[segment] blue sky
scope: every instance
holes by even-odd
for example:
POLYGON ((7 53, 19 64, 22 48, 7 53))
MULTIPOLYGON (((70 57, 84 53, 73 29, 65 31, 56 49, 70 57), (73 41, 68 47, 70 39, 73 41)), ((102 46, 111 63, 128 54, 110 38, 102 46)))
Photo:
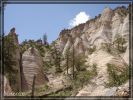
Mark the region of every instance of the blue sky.
POLYGON ((46 33, 48 37, 48 42, 50 43, 56 39, 57 39, 58 36, 61 30, 65 28, 69 28, 73 26, 70 26, 70 24, 79 13, 83 12, 89 17, 88 19, 94 18, 97 15, 101 13, 105 7, 109 7, 113 9, 117 7, 117 6, 121 6, 121 4, 8 4, 5 9, 4 14, 4 31, 7 35, 8 34, 11 28, 14 27, 16 28, 16 33, 18 34, 19 40, 20 43, 26 39, 32 39, 36 40, 40 38, 42 38, 43 34, 46 33))

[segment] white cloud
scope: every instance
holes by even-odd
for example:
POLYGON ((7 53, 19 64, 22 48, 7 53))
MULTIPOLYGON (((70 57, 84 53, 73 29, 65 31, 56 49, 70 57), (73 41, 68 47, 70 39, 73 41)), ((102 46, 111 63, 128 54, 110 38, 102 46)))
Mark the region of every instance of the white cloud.
POLYGON ((82 23, 84 23, 90 19, 90 15, 86 14, 87 13, 83 11, 81 12, 80 12, 75 16, 76 17, 69 21, 71 22, 69 23, 70 27, 73 27, 82 23))

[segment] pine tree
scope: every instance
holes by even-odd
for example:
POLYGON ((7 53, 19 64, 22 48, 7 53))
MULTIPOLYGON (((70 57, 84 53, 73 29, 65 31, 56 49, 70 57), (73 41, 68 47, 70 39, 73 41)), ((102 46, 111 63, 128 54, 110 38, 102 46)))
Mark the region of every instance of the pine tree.
POLYGON ((117 48, 120 52, 124 52, 125 50, 124 49, 124 45, 126 42, 125 38, 121 37, 123 36, 117 35, 116 36, 116 40, 113 42, 117 44, 117 48))
POLYGON ((54 63, 56 68, 56 72, 62 72, 61 65, 61 57, 62 59, 61 55, 62 56, 60 51, 58 47, 57 47, 55 43, 53 45, 52 54, 54 59, 54 63))
POLYGON ((80 54, 79 56, 78 54, 75 58, 75 66, 77 71, 81 71, 85 70, 85 65, 86 59, 85 61, 85 56, 80 54))
POLYGON ((72 57, 73 60, 72 63, 73 75, 73 80, 75 77, 74 69, 75 67, 75 52, 74 47, 74 43, 72 41, 73 46, 72 57))
POLYGON ((71 55, 72 59, 72 73, 73 79, 75 79, 75 75, 74 71, 75 67, 75 53, 74 42, 71 35, 69 35, 69 39, 71 40, 72 44, 72 57, 71 55))
POLYGON ((69 50, 67 49, 65 54, 65 58, 66 62, 65 64, 67 71, 67 76, 69 74, 68 71, 71 66, 70 67, 71 63, 71 54, 69 50))
POLYGON ((47 37, 46 32, 43 36, 43 41, 44 45, 47 45, 47 37))

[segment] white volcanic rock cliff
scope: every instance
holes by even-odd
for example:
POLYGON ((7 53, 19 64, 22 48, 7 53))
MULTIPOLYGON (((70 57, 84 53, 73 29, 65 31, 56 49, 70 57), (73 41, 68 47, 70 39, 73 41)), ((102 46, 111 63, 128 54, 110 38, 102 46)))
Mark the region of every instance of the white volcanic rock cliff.
MULTIPOLYGON (((110 96, 115 95, 117 94, 117 90, 121 91, 123 90, 119 90, 119 87, 113 87, 109 88, 105 87, 105 83, 108 83, 108 78, 107 65, 108 63, 117 65, 118 67, 118 69, 123 69, 125 65, 125 62, 128 66, 129 62, 129 42, 128 44, 129 38, 129 14, 127 8, 123 7, 119 7, 113 10, 109 8, 105 8, 101 14, 93 19, 90 20, 83 24, 81 24, 71 29, 65 29, 62 31, 61 32, 59 37, 57 41, 56 41, 59 45, 62 51, 63 55, 65 55, 67 50, 73 51, 72 50, 74 44, 75 53, 78 54, 82 54, 86 56, 87 56, 86 61, 86 65, 91 65, 96 64, 97 66, 97 76, 91 80, 92 84, 90 83, 89 83, 80 90, 77 94, 77 96, 110 96), (102 44, 105 43, 109 43, 113 44, 114 40, 116 39, 117 35, 122 36, 128 42, 123 46, 127 46, 126 50, 127 51, 122 54, 117 53, 115 49, 113 47, 109 48, 113 50, 112 54, 102 49, 102 44), (96 50, 91 54, 88 54, 88 49, 94 47, 92 46, 96 46, 96 50)), ((127 91, 128 91, 129 85, 127 81, 128 87, 127 85, 125 86, 127 91)), ((89 66, 86 70, 90 70, 89 66)))
POLYGON ((113 42, 117 34, 121 35, 128 40, 129 30, 129 15, 127 9, 122 7, 119 7, 114 10, 113 10, 109 8, 105 8, 101 14, 93 19, 90 20, 83 24, 81 24, 71 29, 66 29, 62 30, 58 39, 57 42, 60 46, 60 47, 63 52, 64 55, 67 49, 71 49, 73 44, 72 44, 71 40, 73 40, 75 46, 77 51, 80 51, 77 53, 81 53, 85 54, 85 51, 93 45, 97 46, 97 48, 100 48, 102 43, 108 43, 113 42), (71 35, 71 39, 70 37, 71 35))
MULTIPOLYGON (((89 80, 89 82, 85 85, 81 87, 78 89, 78 93, 77 93, 73 95, 80 96, 111 96, 126 95, 127 97, 129 90, 129 80, 122 85, 120 86, 114 86, 109 88, 105 86, 109 81, 109 75, 108 68, 107 64, 111 64, 115 66, 115 68, 121 70, 119 71, 123 71, 125 68, 125 64, 129 65, 129 42, 128 44, 129 38, 129 16, 128 9, 124 7, 119 7, 113 10, 109 8, 106 7, 101 14, 100 14, 93 19, 90 20, 71 29, 65 29, 61 31, 58 39, 54 41, 56 45, 54 45, 59 47, 64 57, 68 49, 71 53, 72 52, 74 47, 75 53, 75 57, 80 54, 86 56, 84 56, 86 61, 84 67, 85 67, 85 71, 87 70, 91 71, 94 64, 96 65, 96 70, 97 74, 89 80), (123 47, 126 47, 124 52, 120 53, 118 53, 115 47, 114 42, 116 39, 117 35, 121 36, 125 38, 126 42, 123 47), (103 49, 103 44, 107 43, 112 45, 108 48, 107 44, 103 49), (95 48, 93 47, 96 47, 94 51, 90 53, 89 49, 95 48), (106 49, 111 49, 111 51, 110 52, 106 49), (127 91, 123 93, 123 91, 127 91)), ((15 51, 16 53, 15 57, 13 57, 16 61, 17 63, 15 67, 17 68, 19 73, 15 76, 18 78, 18 84, 17 88, 19 88, 20 82, 19 84, 20 78, 19 80, 20 75, 17 75, 21 73, 22 86, 22 91, 30 91, 32 88, 33 80, 34 76, 36 76, 35 83, 35 87, 40 87, 44 85, 48 85, 48 90, 52 93, 54 93, 60 90, 66 91, 64 90, 72 85, 70 81, 69 77, 66 76, 66 70, 64 64, 63 64, 65 60, 64 59, 61 61, 63 72, 59 73, 55 73, 55 62, 53 65, 54 59, 50 50, 50 49, 55 47, 51 44, 51 48, 46 50, 44 56, 40 56, 40 51, 34 47, 29 47, 22 55, 21 63, 22 65, 20 66, 20 52, 19 48, 15 51), (47 68, 46 64, 47 62, 49 65, 47 68), (21 66, 22 68, 21 72, 19 72, 21 66), (44 68, 48 69, 44 71, 43 66, 44 68), (52 64, 49 64, 50 61, 52 64), (46 75, 44 74, 46 71, 46 75)), ((7 92, 12 92, 12 88, 11 90, 8 80, 4 77, 5 84, 4 84, 6 88, 8 89, 4 91, 6 95, 7 92)), ((19 46, 18 43, 17 37, 18 36, 14 35, 14 40, 17 46, 19 46)), ((72 68, 69 68, 68 71, 69 74, 72 74, 72 68)), ((16 34, 14 30, 15 29, 11 30, 10 34, 16 34)), ((77 64, 76 66, 74 70, 76 71, 77 64)))

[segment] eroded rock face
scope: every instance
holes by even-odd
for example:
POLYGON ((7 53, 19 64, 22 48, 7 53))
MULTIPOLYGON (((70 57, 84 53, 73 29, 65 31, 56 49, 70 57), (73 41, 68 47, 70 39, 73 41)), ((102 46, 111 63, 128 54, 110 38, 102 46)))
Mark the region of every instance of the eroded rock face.
MULTIPOLYGON (((9 84, 9 83, 8 79, 4 76, 3 75, 4 79, 4 96, 13 96, 13 92, 9 84)), ((0 76, 1 78, 1 74, 0 76)))
MULTIPOLYGON (((55 77, 56 76, 51 77, 50 82, 49 80, 48 86, 54 91, 61 90, 59 89, 64 89, 65 87, 69 87, 70 85, 69 79, 63 75, 62 75, 55 77)), ((49 76, 49 78, 50 78, 50 77, 49 76)))
POLYGON ((7 36, 12 43, 11 42, 12 46, 8 49, 10 50, 10 55, 11 53, 12 57, 11 59, 13 60, 15 64, 11 66, 12 68, 12 69, 16 70, 16 73, 15 74, 17 75, 13 76, 11 74, 12 78, 14 78, 15 82, 11 81, 11 83, 10 84, 13 91, 20 91, 20 86, 21 88, 20 84, 21 82, 20 75, 20 51, 18 39, 18 36, 15 31, 15 28, 12 28, 7 36))
MULTIPOLYGON (((97 76, 90 80, 93 83, 88 83, 88 85, 84 86, 77 94, 76 96, 111 96, 118 95, 122 94, 123 96, 128 94, 128 87, 126 87, 126 93, 123 93, 124 90, 119 90, 118 87, 113 87, 109 88, 105 87, 105 83, 107 83, 109 77, 107 69, 108 66, 107 65, 108 63, 116 65, 120 69, 124 69, 125 65, 125 63, 129 64, 129 43, 128 45, 129 37, 129 17, 128 10, 124 7, 119 7, 113 10, 109 8, 105 8, 101 14, 93 19, 90 20, 85 23, 75 27, 69 30, 66 34, 71 36, 71 38, 69 37, 64 37, 67 38, 63 42, 64 49, 62 49, 63 51, 63 56, 66 52, 66 50, 68 50, 72 51, 74 45, 75 50, 76 54, 82 54, 89 57, 86 60, 86 65, 91 65, 96 64, 97 66, 97 76), (128 47, 127 48, 126 52, 122 54, 118 54, 114 48, 112 47, 113 53, 112 54, 102 49, 102 44, 105 43, 110 43, 112 44, 116 38, 117 35, 124 37, 127 42, 127 43, 123 45, 128 47), (87 52, 88 48, 94 47, 92 46, 96 46, 96 52, 95 50, 92 54, 88 54, 87 52)), ((88 67, 87 70, 91 70, 92 69, 88 67)), ((64 38, 60 37, 61 38, 60 40, 64 38)))
MULTIPOLYGON (((93 53, 94 54, 88 55, 88 56, 87 60, 86 65, 91 65, 96 64, 97 66, 97 76, 92 79, 91 80, 92 83, 88 83, 88 85, 84 86, 85 87, 81 89, 77 94, 77 96, 117 96, 115 95, 120 96, 128 96, 129 94, 129 84, 128 82, 125 84, 118 87, 113 87, 107 88, 105 84, 106 82, 107 84, 109 79, 108 72, 107 67, 108 67, 107 65, 108 63, 113 64, 120 70, 122 70, 126 67, 125 66, 122 59, 123 59, 123 58, 117 55, 112 55, 102 50, 98 50, 93 53)), ((124 59, 127 61, 128 61, 129 55, 127 54, 129 49, 128 49, 124 55, 124 59)), ((91 71, 91 67, 89 67, 86 69, 91 71)), ((119 74, 119 71, 118 72, 119 74)))
POLYGON ((125 53, 123 58, 128 65, 129 65, 129 46, 128 46, 125 53))
POLYGON ((81 90, 80 90, 76 96, 129 96, 129 82, 127 82, 122 85, 118 87, 112 87, 108 88, 101 85, 96 85, 93 83, 94 84, 89 84, 86 86, 81 90))
POLYGON ((124 84, 118 87, 116 93, 115 91, 115 96, 129 96, 129 81, 124 84))
POLYGON ((113 42, 117 34, 121 35, 122 36, 128 40, 129 30, 129 19, 128 10, 126 8, 122 7, 118 7, 117 9, 113 10, 109 8, 105 8, 101 14, 93 19, 90 20, 83 24, 77 26, 71 29, 64 31, 61 32, 59 38, 60 41, 57 40, 57 43, 59 43, 60 47, 62 50, 63 54, 65 54, 66 50, 71 49, 73 44, 70 41, 69 34, 72 38, 70 39, 73 40, 75 47, 78 47, 75 49, 79 52, 76 53, 80 53, 85 54, 85 53, 90 46, 93 45, 97 46, 97 49, 100 49, 102 43, 108 43, 113 42), (82 44, 81 42, 79 38, 83 39, 82 40, 82 44))
POLYGON ((29 48, 28 50, 23 53, 22 58, 23 74, 24 75, 23 80, 23 87, 24 91, 27 90, 31 90, 31 89, 33 82, 33 78, 35 74, 36 77, 35 82, 35 86, 37 86, 41 85, 46 84, 48 80, 44 73, 42 68, 43 66, 42 58, 41 57, 37 49, 33 48, 29 48))
POLYGON ((101 23, 102 22, 107 22, 112 20, 113 12, 113 10, 107 7, 103 10, 101 17, 100 18, 101 23))
POLYGON ((106 64, 110 62, 114 57, 110 54, 104 51, 100 50, 95 52, 94 53, 89 56, 88 56, 86 64, 89 65, 93 66, 91 65, 96 64, 97 66, 97 72, 98 74, 96 78, 91 81, 94 82, 98 85, 101 85, 108 81, 108 77, 107 66, 106 64))

